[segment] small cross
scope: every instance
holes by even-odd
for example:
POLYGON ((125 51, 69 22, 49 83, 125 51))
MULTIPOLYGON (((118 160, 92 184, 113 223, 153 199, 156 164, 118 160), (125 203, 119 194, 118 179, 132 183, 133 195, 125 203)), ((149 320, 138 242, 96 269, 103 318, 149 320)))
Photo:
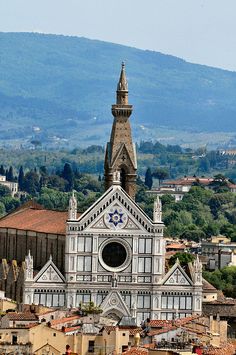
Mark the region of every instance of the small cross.
POLYGON ((126 158, 123 154, 122 159, 124 162, 126 159, 126 158))
POLYGON ((182 275, 181 272, 177 269, 175 274, 176 276, 176 280, 177 284, 179 281, 179 277, 183 276, 182 275))
POLYGON ((52 274, 55 272, 51 269, 53 268, 51 268, 47 270, 47 274, 49 275, 49 280, 53 279, 52 278, 52 274))

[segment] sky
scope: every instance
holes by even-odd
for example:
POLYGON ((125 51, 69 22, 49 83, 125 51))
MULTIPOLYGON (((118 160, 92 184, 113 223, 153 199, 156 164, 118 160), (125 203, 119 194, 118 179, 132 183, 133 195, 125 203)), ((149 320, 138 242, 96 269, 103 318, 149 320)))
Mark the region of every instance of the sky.
POLYGON ((183 58, 188 61, 236 71, 236 0, 98 0, 0 0, 0 31, 9 32, 38 32, 79 36, 122 44, 143 49, 148 49, 174 55, 183 58))

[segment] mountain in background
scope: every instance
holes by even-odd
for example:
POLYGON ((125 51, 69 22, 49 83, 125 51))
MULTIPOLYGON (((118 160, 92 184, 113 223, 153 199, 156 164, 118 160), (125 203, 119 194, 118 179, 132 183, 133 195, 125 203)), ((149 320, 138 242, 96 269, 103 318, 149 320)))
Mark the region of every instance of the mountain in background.
POLYGON ((105 42, 83 38, 32 33, 0 33, 0 140, 22 142, 33 139, 37 139, 42 142, 63 140, 69 144, 75 145, 108 140, 112 121, 111 104, 115 103, 115 93, 120 71, 121 62, 125 60, 129 89, 129 102, 134 105, 134 112, 131 119, 136 139, 142 138, 150 133, 149 138, 159 138, 152 132, 158 132, 158 127, 193 132, 236 132, 236 73, 206 66, 189 63, 176 57, 147 50, 143 50, 105 42))

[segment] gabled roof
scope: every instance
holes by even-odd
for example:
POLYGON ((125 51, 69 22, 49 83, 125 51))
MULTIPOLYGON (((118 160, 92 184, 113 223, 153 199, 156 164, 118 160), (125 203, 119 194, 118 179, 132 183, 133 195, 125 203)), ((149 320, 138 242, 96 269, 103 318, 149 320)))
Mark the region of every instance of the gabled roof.
POLYGON ((28 204, 22 206, 18 209, 11 213, 0 219, 0 228, 10 228, 14 229, 32 231, 40 233, 47 233, 65 235, 66 233, 66 221, 68 217, 68 212, 64 212, 44 209, 43 207, 37 204, 28 204))

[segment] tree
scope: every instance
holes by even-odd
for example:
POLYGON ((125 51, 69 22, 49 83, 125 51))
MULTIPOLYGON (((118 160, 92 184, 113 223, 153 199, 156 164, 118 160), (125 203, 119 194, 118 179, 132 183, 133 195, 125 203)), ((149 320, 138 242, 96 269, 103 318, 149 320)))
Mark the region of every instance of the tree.
POLYGON ((83 313, 87 315, 88 314, 99 314, 103 312, 103 311, 100 307, 95 305, 94 302, 90 301, 91 302, 84 303, 80 303, 80 309, 83 313))
POLYGON ((4 168, 2 164, 0 167, 0 175, 5 176, 5 172, 6 173, 4 168))
POLYGON ((19 190, 23 190, 24 180, 24 173, 23 168, 24 167, 20 166, 18 178, 19 190))
POLYGON ((11 196, 11 192, 9 188, 6 186, 0 184, 0 197, 11 196))
POLYGON ((150 189, 152 188, 153 182, 152 173, 150 167, 149 167, 146 172, 145 175, 145 185, 150 189))
POLYGON ((38 174, 36 172, 32 171, 28 172, 27 172, 24 179, 23 190, 34 196, 38 193, 40 189, 39 178, 38 174))
POLYGON ((12 182, 14 181, 13 169, 11 165, 8 171, 6 171, 6 180, 12 182))
POLYGON ((155 169, 155 170, 152 175, 153 177, 158 179, 159 183, 159 187, 161 183, 164 179, 168 178, 169 174, 167 170, 162 168, 159 168, 155 169))
POLYGON ((181 266, 185 266, 186 265, 190 262, 193 262, 194 258, 195 259, 194 255, 193 255, 189 253, 182 253, 178 252, 172 256, 169 261, 169 265, 172 266, 173 266, 178 258, 181 265, 181 266))
POLYGON ((62 178, 64 178, 68 183, 67 187, 67 191, 71 191, 73 189, 74 183, 74 175, 70 164, 69 163, 65 163, 62 173, 62 178))

